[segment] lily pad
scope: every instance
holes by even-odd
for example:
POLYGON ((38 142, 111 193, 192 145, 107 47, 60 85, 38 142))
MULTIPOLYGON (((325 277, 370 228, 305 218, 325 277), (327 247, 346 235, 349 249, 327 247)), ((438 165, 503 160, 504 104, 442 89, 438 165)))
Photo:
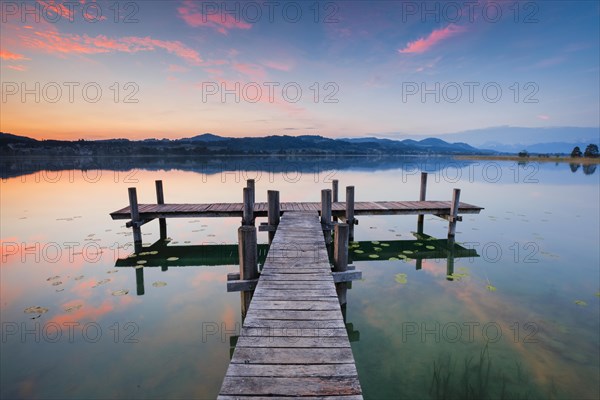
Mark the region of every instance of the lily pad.
POLYGON ((102 280, 96 283, 96 285, 92 286, 94 288, 98 286, 102 285, 109 282, 111 280, 108 278, 103 280, 102 280))
POLYGON ((396 257, 395 257, 391 257, 387 260, 392 261, 396 261, 400 259, 396 257))
POLYGON ((76 304, 78 305, 71 306, 64 309, 65 312, 70 312, 75 311, 79 309, 84 305, 80 304, 76 304))
POLYGON ((53 282, 52 285, 53 286, 58 286, 62 284, 62 281, 55 281, 57 282, 53 282))
POLYGON ((363 250, 356 249, 358 250, 354 250, 354 253, 361 254, 365 253, 364 252, 363 250))
POLYGON ((80 280, 84 278, 84 275, 80 275, 76 277, 75 276, 74 280, 80 280))
POLYGON ((135 263, 141 265, 148 263, 147 262, 146 260, 145 260, 139 260, 135 263))
POLYGON ((167 258, 167 261, 175 261, 179 260, 179 257, 171 257, 167 258))
POLYGON ((149 253, 150 255, 154 255, 158 254, 158 251, 150 251, 149 253))
POLYGON ((113 291, 112 294, 114 296, 119 296, 126 295, 130 292, 126 289, 120 289, 122 290, 113 291))
POLYGON ((381 243, 378 241, 372 241, 371 243, 375 245, 379 245, 381 243))
POLYGON ((153 287, 163 287, 167 285, 167 283, 162 281, 157 281, 152 284, 153 287))
POLYGON ((375 254, 370 254, 369 257, 370 258, 374 259, 379 258, 379 255, 375 254))
POLYGON ((579 306, 587 306, 587 303, 585 301, 579 300, 575 300, 574 303, 579 306))
POLYGON ((107 271, 108 274, 117 273, 118 271, 118 269, 115 269, 107 271))
POLYGON ((493 292, 497 290, 496 287, 490 284, 488 284, 487 286, 486 284, 486 289, 489 291, 493 292))
POLYGON ((435 249, 435 246, 428 245, 424 247, 426 247, 426 249, 433 250, 435 249))
POLYGON ((33 307, 29 307, 24 310, 24 313, 33 314, 43 314, 49 311, 49 309, 44 307, 38 306, 31 306, 33 307))
POLYGON ((417 246, 422 246, 425 245, 421 242, 415 242, 414 245, 417 246))
POLYGON ((143 265, 136 265, 135 264, 134 269, 139 269, 143 268, 143 265))
POLYGON ((52 281, 60 278, 60 276, 56 275, 58 276, 53 276, 46 279, 48 281, 52 281))
POLYGON ((403 253, 406 254, 413 254, 414 252, 410 250, 404 250, 403 253))
POLYGON ((402 284, 406 284, 407 282, 407 274, 403 273, 400 273, 395 275, 395 281, 398 283, 402 284))
POLYGON ((374 247, 373 250, 379 252, 383 250, 381 247, 374 247))
POLYGON ((391 246, 387 243, 381 243, 380 246, 384 247, 388 247, 391 246))

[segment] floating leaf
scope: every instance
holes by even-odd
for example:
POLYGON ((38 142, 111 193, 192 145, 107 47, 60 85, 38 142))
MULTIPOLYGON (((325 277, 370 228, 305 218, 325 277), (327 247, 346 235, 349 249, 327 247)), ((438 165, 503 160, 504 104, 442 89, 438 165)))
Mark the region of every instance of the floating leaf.
POLYGON ((408 258, 407 256, 403 254, 399 254, 398 256, 401 260, 402 259, 406 260, 408 258))
POLYGON ((82 304, 76 304, 78 305, 71 306, 64 309, 65 312, 70 312, 75 311, 81 308, 82 306, 82 304))
POLYGON ((358 250, 354 250, 354 253, 358 254, 362 254, 365 252, 362 250, 356 249, 358 250))
POLYGON ((134 269, 139 269, 143 268, 143 265, 136 265, 135 264, 134 269))
POLYGON ((167 283, 162 281, 157 281, 153 283, 152 286, 157 287, 163 287, 167 285, 167 283))
POLYGON ((53 276, 46 279, 48 281, 52 281, 60 278, 60 276, 56 275, 58 276, 53 276))
POLYGON ((24 313, 33 314, 43 314, 49 311, 49 309, 44 307, 38 306, 31 306, 33 307, 29 307, 24 310, 24 313))
POLYGON ((133 258, 137 257, 137 254, 134 253, 130 255, 129 254, 128 258, 133 258))
POLYGON ((148 263, 147 262, 146 260, 145 260, 139 260, 135 263, 141 265, 148 263))
POLYGON ((395 275, 395 281, 398 283, 402 284, 406 284, 407 282, 407 274, 403 273, 400 273, 395 275))
POLYGON ((80 280, 84 278, 84 275, 80 275, 76 277, 75 276, 74 280, 80 280))
POLYGON ((417 246, 422 246, 425 245, 421 242, 415 242, 414 245, 417 246))
POLYGON ((426 247, 426 249, 433 250, 435 249, 435 246, 428 245, 424 247, 426 247))
POLYGON ((490 284, 488 284, 487 286, 486 284, 486 289, 492 292, 496 291, 496 287, 490 284))
POLYGON ((391 246, 387 243, 381 243, 380 246, 384 247, 388 247, 391 246))
POLYGON ((108 278, 103 280, 102 280, 96 283, 96 285, 92 286, 94 288, 98 286, 102 285, 109 282, 111 280, 108 278))
POLYGON ((128 294, 130 292, 126 289, 120 289, 122 290, 113 291, 112 294, 114 296, 120 296, 128 294))
POLYGON ((64 291, 64 288, 59 288, 61 289, 56 289, 55 292, 60 292, 64 291))
POLYGON ((379 252, 383 250, 381 247, 374 247, 373 250, 379 252))
POLYGON ((116 269, 111 270, 107 271, 108 274, 110 274, 118 272, 118 270, 116 269))
POLYGON ((166 259, 168 260, 166 261, 176 261, 180 259, 177 257, 170 257, 166 259))
POLYGON ((410 250, 404 250, 403 253, 406 254, 413 254, 414 252, 410 250))
POLYGON ((596 292, 595 295, 596 297, 600 297, 600 291, 598 292, 596 292))
POLYGON ((369 257, 370 258, 374 259, 379 258, 379 255, 375 254, 370 254, 369 257))
POLYGON ((142 252, 137 255, 142 256, 150 255, 150 252, 142 252))
POLYGON ((57 282, 53 282, 52 285, 53 286, 58 286, 62 284, 62 281, 55 281, 57 282))
POLYGON ((153 251, 149 252, 150 255, 154 255, 158 254, 158 251, 153 251))
POLYGON ((396 261, 400 259, 396 257, 395 257, 391 257, 387 260, 392 261, 396 261))
POLYGON ((378 245, 381 243, 378 241, 372 241, 371 243, 374 245, 378 245))
POLYGON ((579 306, 587 306, 587 303, 585 301, 579 300, 575 300, 574 303, 579 306))

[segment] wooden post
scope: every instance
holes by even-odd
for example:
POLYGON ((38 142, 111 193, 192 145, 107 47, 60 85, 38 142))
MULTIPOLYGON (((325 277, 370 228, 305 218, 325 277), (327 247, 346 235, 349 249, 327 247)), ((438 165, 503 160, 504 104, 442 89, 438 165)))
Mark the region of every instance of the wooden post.
POLYGON ((141 252, 142 246, 142 237, 141 233, 139 212, 138 205, 136 187, 131 187, 133 188, 128 188, 129 199, 131 216, 133 235, 134 243, 134 249, 135 253, 141 252))
POLYGON ((143 268, 139 268, 135 270, 136 276, 136 294, 139 296, 144 295, 145 291, 144 280, 144 272, 143 268))
MULTIPOLYGON (((333 180, 332 183, 332 203, 336 203, 339 201, 338 198, 338 193, 339 181, 337 180, 333 180)), ((338 218, 334 216, 333 219, 333 221, 337 222, 338 220, 338 218)))
POLYGON ((330 189, 323 189, 321 192, 321 224, 322 224, 325 237, 326 244, 331 244, 331 221, 332 199, 332 193, 330 189))
MULTIPOLYGON (((278 226, 280 219, 280 208, 279 191, 275 191, 269 190, 268 193, 268 225, 272 227, 278 226)), ((274 231, 269 231, 268 235, 269 239, 269 244, 271 243, 274 237, 275 233, 274 231)))
POLYGON ((346 222, 349 226, 349 240, 354 240, 354 227, 355 223, 354 216, 354 186, 347 186, 346 189, 346 222))
MULTIPOLYGON (((156 180, 155 183, 157 199, 157 204, 164 204, 164 196, 163 189, 162 180, 156 180)), ((160 238, 163 240, 167 238, 167 232, 166 219, 164 218, 159 218, 159 226, 160 238)))
POLYGON ((249 179, 248 178, 246 187, 250 189, 252 193, 252 204, 256 203, 255 202, 255 180, 253 179, 249 179))
MULTIPOLYGON (((420 194, 419 199, 421 201, 425 201, 426 199, 427 176, 428 174, 425 172, 421 172, 420 194)), ((418 218, 418 223, 417 232, 421 234, 423 233, 424 223, 424 215, 419 213, 418 218)))
POLYGON ((242 225, 254 226, 254 190, 247 187, 243 189, 243 214, 242 225))
MULTIPOLYGON (((238 247, 240 280, 248 280, 258 278, 257 257, 257 235, 256 227, 252 226, 242 226, 238 228, 238 247)), ((241 291, 241 304, 242 318, 245 318, 249 306, 253 295, 253 291, 241 291)))
POLYGON ((450 213, 450 219, 448 229, 448 239, 455 237, 456 225, 457 222, 459 203, 461 189, 455 188, 453 191, 453 195, 451 204, 450 213))
MULTIPOLYGON (((348 224, 337 224, 334 228, 335 233, 334 250, 334 265, 333 272, 342 272, 347 270, 348 264, 348 252, 349 232, 349 228, 348 224)), ((347 283, 343 282, 336 284, 336 291, 341 305, 346 305, 347 283)))

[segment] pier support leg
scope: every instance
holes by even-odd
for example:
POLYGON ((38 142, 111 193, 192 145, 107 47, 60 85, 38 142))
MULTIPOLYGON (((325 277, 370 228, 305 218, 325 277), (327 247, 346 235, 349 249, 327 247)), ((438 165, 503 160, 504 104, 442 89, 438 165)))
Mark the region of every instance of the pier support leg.
MULTIPOLYGON (((426 199, 427 177, 428 174, 425 172, 421 172, 421 176, 420 191, 419 201, 425 201, 426 199)), ((417 231, 419 234, 423 234, 424 224, 424 217, 423 213, 418 215, 418 220, 417 231)))
MULTIPOLYGON (((156 180, 155 183, 157 199, 157 204, 164 204, 164 197, 162 180, 156 180)), ((164 218, 159 218, 159 225, 160 239, 165 240, 167 237, 167 230, 166 219, 164 218)))
POLYGON ((453 240, 455 236, 458 213, 460 194, 461 190, 456 187, 453 191, 453 195, 451 203, 450 214, 450 219, 448 229, 448 240, 452 239, 453 240))
POLYGON ((246 187, 250 189, 252 193, 252 202, 254 205, 255 201, 255 180, 253 179, 247 179, 247 183, 246 187))
POLYGON ((453 275, 454 271, 455 248, 455 237, 453 236, 448 238, 447 245, 448 245, 447 252, 447 270, 446 279, 450 281, 452 281, 455 279, 451 277, 453 275))
POLYGON ((345 210, 346 223, 349 227, 349 240, 354 240, 354 227, 355 223, 354 214, 354 186, 347 186, 346 189, 346 212, 345 210))
MULTIPOLYGON (((280 204, 279 191, 274 191, 270 190, 268 193, 268 226, 274 227, 278 226, 280 221, 280 204)), ((268 234, 269 243, 270 245, 276 233, 272 231, 269 231, 268 234)))
POLYGON ((243 212, 242 225, 247 226, 254 226, 254 188, 248 187, 243 189, 243 212))
MULTIPOLYGON (((257 231, 255 226, 242 226, 238 228, 238 247, 240 280, 249 280, 258 278, 257 257, 257 231)), ((241 306, 242 318, 245 318, 253 295, 253 291, 240 291, 241 299, 241 306)))
POLYGON ((325 241, 327 245, 331 244, 331 221, 332 199, 332 191, 329 189, 323 189, 321 192, 321 222, 323 229, 325 237, 325 241))
MULTIPOLYGON (((334 250, 334 265, 333 272, 342 272, 347 270, 348 264, 348 255, 349 233, 349 225, 345 224, 337 224, 334 229, 335 233, 334 250)), ((336 290, 340 304, 343 306, 347 303, 347 282, 336 283, 336 290)))
MULTIPOLYGON (((338 198, 339 181, 337 180, 333 180, 332 183, 332 203, 336 203, 339 201, 338 198)), ((333 221, 337 222, 338 220, 338 218, 334 216, 333 219, 333 221)))
POLYGON ((136 293, 139 297, 140 296, 145 294, 144 277, 144 270, 143 268, 139 268, 135 270, 136 278, 136 293))
POLYGON ((141 252, 142 246, 142 238, 141 229, 139 224, 140 222, 138 205, 136 187, 131 187, 133 188, 128 188, 129 199, 131 214, 132 227, 134 243, 134 249, 135 253, 141 252))

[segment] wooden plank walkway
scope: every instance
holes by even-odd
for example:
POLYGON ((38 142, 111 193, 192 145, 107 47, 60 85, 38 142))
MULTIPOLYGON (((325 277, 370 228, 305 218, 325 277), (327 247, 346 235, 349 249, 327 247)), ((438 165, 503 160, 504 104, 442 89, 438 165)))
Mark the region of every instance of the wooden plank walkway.
POLYGON ((240 333, 238 341, 220 391, 219 399, 272 397, 293 397, 349 399, 362 399, 362 393, 339 302, 337 297, 319 217, 317 212, 298 212, 288 211, 283 216, 277 229, 240 333))
MULTIPOLYGON (((207 204, 138 204, 140 219, 147 220, 158 218, 216 217, 243 217, 243 203, 211 203, 207 204)), ((354 215, 413 215, 422 214, 445 215, 450 214, 451 201, 379 201, 375 202, 356 202, 354 206, 354 215)), ((281 212, 292 211, 320 211, 322 203, 312 202, 281 202, 280 207, 281 212)), ((459 202, 458 214, 477 214, 484 208, 465 203, 459 202)), ((346 202, 333 202, 332 207, 332 216, 337 217, 345 217, 346 202)), ((127 206, 110 214, 113 220, 131 218, 131 208, 127 206)), ((267 203, 254 203, 254 217, 266 217, 268 208, 267 203)))

